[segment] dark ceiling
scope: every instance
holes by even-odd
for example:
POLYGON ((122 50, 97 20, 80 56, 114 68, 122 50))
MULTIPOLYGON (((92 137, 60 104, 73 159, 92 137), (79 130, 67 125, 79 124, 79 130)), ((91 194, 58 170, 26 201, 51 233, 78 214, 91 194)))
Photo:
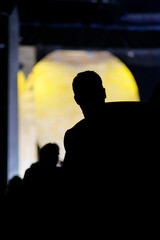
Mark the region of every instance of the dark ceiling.
POLYGON ((31 45, 36 45, 40 44, 45 45, 66 46, 64 47, 81 48, 85 47, 88 48, 160 48, 160 0, 87 0, 62 0, 42 0, 36 1, 26 0, 20 1, 22 0, 6 0, 0 4, 0 10, 11 12, 13 6, 17 5, 19 14, 20 24, 20 44, 31 45))
POLYGON ((160 0, 72 0, 38 0, 1 0, 0 5, 0 25, 1 29, 0 42, 0 47, 2 51, 8 36, 3 33, 8 25, 6 20, 15 6, 17 6, 19 15, 19 27, 20 37, 19 41, 20 45, 35 45, 37 52, 37 61, 50 52, 57 48, 72 49, 93 49, 108 50, 121 59, 131 70, 137 82, 139 89, 142 101, 147 101, 155 86, 159 82, 160 70, 160 0))

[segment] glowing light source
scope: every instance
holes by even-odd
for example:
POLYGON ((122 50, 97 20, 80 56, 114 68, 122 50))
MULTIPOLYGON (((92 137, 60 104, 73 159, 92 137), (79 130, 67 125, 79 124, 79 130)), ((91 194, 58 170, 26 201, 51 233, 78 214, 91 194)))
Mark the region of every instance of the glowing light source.
MULTIPOLYGON (((21 105, 20 111, 21 121, 24 121, 23 113, 26 115, 25 122, 20 124, 25 128, 26 125, 32 124, 32 129, 28 134, 28 139, 32 137, 32 144, 31 149, 36 148, 37 143, 41 146, 49 142, 56 142, 60 145, 61 158, 63 161, 64 154, 63 139, 65 131, 72 126, 83 117, 82 113, 78 105, 75 103, 72 90, 72 80, 77 74, 79 72, 87 70, 95 70, 102 78, 104 87, 106 88, 107 96, 107 101, 139 101, 139 96, 137 84, 133 76, 127 67, 117 58, 108 52, 96 51, 65 51, 59 50, 51 53, 34 66, 33 70, 25 81, 20 80, 23 76, 19 76, 19 101, 24 102, 21 105), (28 101, 33 102, 30 106, 30 116, 33 116, 27 120, 27 116, 23 110, 28 101), (24 96, 28 91, 28 99, 24 100, 24 96), (24 88, 23 84, 28 84, 28 87, 24 88)), ((21 168, 20 172, 24 172, 24 167, 21 166, 25 163, 23 157, 20 164, 21 168)), ((33 151, 33 158, 37 158, 35 152, 33 151)), ((21 136, 20 136, 22 142, 26 140, 21 136)), ((30 140, 26 143, 30 145, 30 140)), ((22 135, 23 130, 19 133, 22 135)))

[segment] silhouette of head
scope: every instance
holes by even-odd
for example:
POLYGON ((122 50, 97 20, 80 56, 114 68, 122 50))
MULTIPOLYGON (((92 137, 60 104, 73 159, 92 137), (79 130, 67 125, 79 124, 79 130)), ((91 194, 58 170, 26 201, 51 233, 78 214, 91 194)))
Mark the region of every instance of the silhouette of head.
POLYGON ((81 108, 84 114, 85 115, 93 110, 94 110, 105 102, 106 95, 105 90, 102 84, 102 80, 101 78, 96 72, 87 70, 89 71, 79 72, 77 75, 73 80, 73 84, 72 84, 74 95, 75 100, 76 102, 81 108))
POLYGON ((57 163, 59 158, 59 146, 55 143, 49 143, 45 145, 40 149, 39 160, 40 164, 45 165, 49 165, 56 166, 57 163))
POLYGON ((20 178, 17 174, 16 176, 15 176, 11 179, 10 179, 8 183, 7 190, 12 191, 14 191, 19 188, 22 182, 21 176, 20 178))

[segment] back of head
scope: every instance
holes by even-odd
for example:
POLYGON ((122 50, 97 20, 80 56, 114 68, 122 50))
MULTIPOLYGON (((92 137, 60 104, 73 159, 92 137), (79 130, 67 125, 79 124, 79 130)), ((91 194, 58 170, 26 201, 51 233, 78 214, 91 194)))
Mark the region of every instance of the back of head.
POLYGON ((11 179, 9 180, 8 184, 8 188, 9 190, 13 190, 13 191, 19 187, 21 185, 22 181, 21 177, 20 177, 17 175, 15 176, 11 179))
POLYGON ((100 87, 102 87, 102 80, 101 78, 96 72, 87 70, 87 71, 82 72, 78 73, 76 77, 73 80, 73 89, 75 93, 78 93, 80 91, 84 91, 89 90, 91 86, 95 89, 100 87))
POLYGON ((59 146, 55 143, 49 143, 45 145, 40 149, 39 160, 40 164, 47 165, 57 166, 56 165, 58 161, 59 153, 59 146))
POLYGON ((105 90, 103 87, 101 78, 96 72, 87 70, 89 71, 79 72, 77 75, 73 80, 73 84, 72 85, 74 93, 74 97, 77 103, 78 104, 82 107, 87 105, 92 106, 90 105, 95 104, 104 103, 106 97, 105 90))

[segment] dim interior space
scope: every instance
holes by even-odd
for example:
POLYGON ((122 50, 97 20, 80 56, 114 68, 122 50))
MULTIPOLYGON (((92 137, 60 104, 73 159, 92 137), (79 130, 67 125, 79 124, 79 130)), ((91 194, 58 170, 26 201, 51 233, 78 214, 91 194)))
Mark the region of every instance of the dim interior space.
POLYGON ((56 142, 60 147, 60 158, 63 162, 65 152, 63 142, 65 131, 70 128, 83 118, 82 112, 75 103, 71 87, 73 79, 76 73, 90 69, 95 71, 101 75, 104 82, 104 86, 107 90, 107 102, 120 101, 140 101, 138 86, 131 72, 123 62, 108 51, 69 50, 55 50, 44 57, 38 63, 34 64, 34 59, 35 47, 20 46, 19 51, 22 67, 18 72, 18 89, 19 123, 18 127, 19 151, 19 173, 22 177, 25 171, 33 162, 37 161, 37 144, 40 148, 49 142, 56 142), (30 64, 32 69, 28 75, 27 72, 30 64))
MULTIPOLYGON (((62 168, 66 152, 64 144, 65 133, 84 118, 83 112, 76 102, 72 87, 72 81, 78 73, 90 70, 96 72, 102 79, 106 94, 105 103, 130 102, 149 103, 160 81, 160 2, 155 0, 151 1, 99 0, 56 1, 42 0, 38 2, 5 0, 0 2, 0 85, 0 123, 1 127, 0 142, 1 146, 0 157, 0 196, 3 196, 10 181, 15 177, 23 178, 27 170, 38 161, 41 148, 50 142, 59 145, 59 152, 57 168, 62 168)), ((135 141, 142 145, 144 138, 140 129, 135 141)), ((113 120, 116 126, 120 125, 119 117, 113 120)), ((143 116, 143 126, 149 120, 143 116)), ((139 115, 134 119, 138 127, 139 115)), ((126 134, 126 129, 121 129, 121 135, 126 134)), ((156 122, 152 119, 150 129, 156 122)), ((106 123, 106 127, 111 128, 111 123, 106 123)), ((129 157, 133 156, 130 151, 129 157)))

